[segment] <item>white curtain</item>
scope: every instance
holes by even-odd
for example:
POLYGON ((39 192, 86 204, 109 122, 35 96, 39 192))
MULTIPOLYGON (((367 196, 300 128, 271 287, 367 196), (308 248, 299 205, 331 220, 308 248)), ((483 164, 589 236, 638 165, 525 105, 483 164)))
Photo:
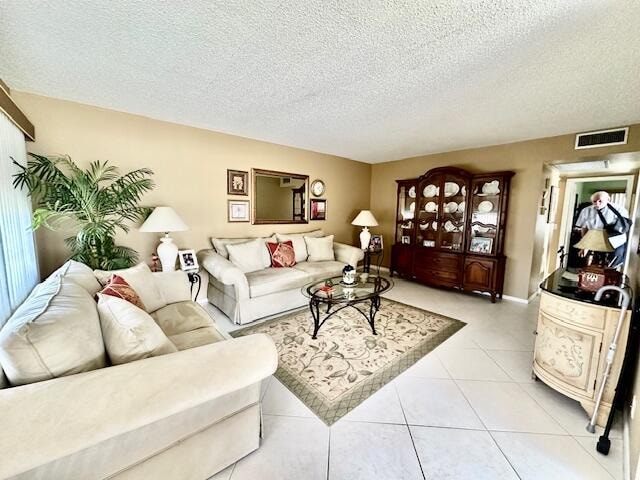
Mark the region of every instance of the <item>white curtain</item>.
POLYGON ((30 229, 32 213, 31 201, 25 190, 17 190, 12 186, 13 176, 19 170, 12 160, 26 166, 27 158, 25 141, 23 134, 9 119, 4 113, 0 112, 0 327, 4 324, 11 314, 24 300, 38 282, 39 276, 33 231, 30 229))

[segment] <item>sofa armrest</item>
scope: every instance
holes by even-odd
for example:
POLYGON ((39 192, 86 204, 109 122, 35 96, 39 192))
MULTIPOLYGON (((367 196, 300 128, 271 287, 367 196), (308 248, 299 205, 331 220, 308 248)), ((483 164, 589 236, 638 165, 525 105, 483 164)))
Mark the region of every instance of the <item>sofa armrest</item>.
POLYGON ((358 262, 364 258, 364 252, 360 248, 345 244, 336 242, 334 242, 334 252, 336 260, 350 265, 357 269, 358 262))
POLYGON ((0 464, 0 478, 7 478, 43 465, 120 435, 148 425, 261 381, 276 371, 278 360, 277 351, 271 338, 264 334, 256 334, 236 339, 223 341, 166 355, 23 386, 0 390, 0 450, 2 457, 0 464))
POLYGON ((212 249, 201 250, 197 255, 200 265, 212 276, 225 285, 232 285, 235 287, 236 299, 239 300, 249 298, 249 285, 245 274, 234 264, 217 253, 212 249))

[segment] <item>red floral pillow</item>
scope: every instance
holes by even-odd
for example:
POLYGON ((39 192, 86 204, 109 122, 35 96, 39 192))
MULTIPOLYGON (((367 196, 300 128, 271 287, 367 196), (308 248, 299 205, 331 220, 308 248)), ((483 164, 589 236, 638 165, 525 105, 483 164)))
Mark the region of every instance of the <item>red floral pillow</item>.
POLYGON ((125 279, 116 274, 113 274, 104 288, 99 293, 120 298, 129 302, 141 309, 146 311, 143 303, 136 292, 125 280, 125 279))
POLYGON ((271 259, 271 266, 275 268, 290 267, 294 266, 296 263, 295 258, 295 254, 291 240, 287 240, 287 241, 279 243, 266 242, 268 247, 271 259))

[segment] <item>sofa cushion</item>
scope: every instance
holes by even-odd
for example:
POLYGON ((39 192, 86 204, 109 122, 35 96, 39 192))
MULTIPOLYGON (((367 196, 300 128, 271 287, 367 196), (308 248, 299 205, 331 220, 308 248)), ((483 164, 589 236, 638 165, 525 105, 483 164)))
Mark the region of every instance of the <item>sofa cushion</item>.
POLYGON ((300 270, 293 268, 269 268, 250 273, 246 275, 249 286, 250 297, 257 297, 283 291, 300 288, 310 281, 308 274, 300 270))
POLYGON ((329 235, 329 236, 317 238, 306 236, 304 238, 308 253, 307 261, 310 262, 327 261, 331 261, 335 260, 333 245, 334 235, 329 235))
POLYGON ((213 321, 204 308, 195 302, 190 301, 181 302, 170 304, 152 313, 151 316, 162 330, 168 337, 204 327, 209 327, 214 325, 213 321))
MULTIPOLYGON (((210 241, 215 251, 220 255, 227 259, 229 258, 229 253, 227 247, 229 245, 244 243, 255 240, 255 237, 243 238, 219 238, 211 237, 210 241)), ((275 235, 272 235, 268 237, 257 237, 262 238, 266 241, 276 241, 275 235)))
POLYGON ((169 338, 176 348, 180 351, 201 346, 204 345, 214 343, 225 339, 215 327, 211 326, 207 326, 171 336, 169 338))
POLYGON ((181 270, 170 272, 151 272, 156 285, 167 305, 178 302, 188 301, 191 300, 191 296, 190 285, 187 273, 181 270))
POLYGON ((106 285, 99 293, 123 299, 131 303, 137 307, 143 310, 145 309, 144 305, 140 298, 133 288, 120 276, 114 274, 106 285))
POLYGON ((0 362, 11 384, 20 385, 96 369, 106 366, 105 352, 96 305, 91 295, 81 286, 74 282, 67 281, 60 275, 37 286, 0 331, 0 362))
POLYGON ((267 246, 271 257, 271 267, 276 268, 291 267, 296 264, 295 257, 295 253, 291 240, 283 242, 267 242, 267 246))
POLYGON ((93 273, 92 269, 83 263, 73 260, 69 260, 50 275, 44 282, 52 281, 59 276, 63 277, 64 281, 70 280, 83 287, 87 292, 93 296, 103 287, 98 281, 93 273))
POLYGON ((149 313, 163 307, 167 304, 156 284, 150 268, 145 263, 141 263, 136 266, 124 269, 108 271, 100 270, 94 270, 94 274, 103 287, 114 273, 124 278, 129 285, 136 291, 145 307, 145 310, 149 313))
POLYGON ((315 230, 315 231, 303 233, 285 234, 281 234, 277 233, 276 236, 278 242, 284 242, 288 240, 292 241, 296 259, 296 262, 301 262, 306 261, 308 254, 306 244, 304 240, 304 236, 313 237, 323 237, 325 233, 321 230, 315 230))
POLYGON ((325 261, 321 262, 305 262, 298 264, 293 268, 306 273, 309 277, 309 282, 320 280, 328 277, 341 275, 345 264, 338 261, 325 261))
POLYGON ((227 245, 227 249, 229 253, 229 260, 243 272, 246 273, 252 272, 270 267, 271 261, 265 240, 261 238, 257 238, 248 242, 239 244, 227 245))
POLYGON ((0 366, 0 389, 6 388, 8 385, 8 381, 5 375, 1 365, 0 366))
POLYGON ((111 362, 115 365, 175 352, 177 350, 151 316, 143 310, 123 299, 98 293, 98 311, 102 328, 104 343, 111 362))

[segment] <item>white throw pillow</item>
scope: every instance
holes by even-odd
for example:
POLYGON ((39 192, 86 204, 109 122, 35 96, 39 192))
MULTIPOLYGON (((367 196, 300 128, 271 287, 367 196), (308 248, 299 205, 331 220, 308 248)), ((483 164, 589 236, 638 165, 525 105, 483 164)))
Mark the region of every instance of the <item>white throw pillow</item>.
POLYGON ((159 290, 167 305, 178 302, 188 301, 191 300, 191 296, 190 285, 187 273, 180 270, 172 272, 152 272, 153 278, 159 290))
POLYGON ((122 364, 150 357, 172 353, 178 351, 148 313, 123 299, 98 293, 98 309, 104 342, 109 357, 114 365, 122 364))
POLYGON ((304 240, 304 236, 315 237, 323 231, 319 230, 320 231, 315 231, 306 233, 286 234, 276 234, 277 242, 283 242, 289 240, 291 241, 294 249, 296 263, 303 262, 307 260, 308 254, 306 244, 304 240))
POLYGON ((311 262, 322 261, 331 261, 335 260, 335 257, 333 245, 334 235, 329 235, 329 236, 317 238, 306 236, 304 238, 308 253, 307 261, 311 262))
POLYGON ((82 286, 70 281, 65 282, 63 276, 56 276, 36 287, 22 305, 18 308, 0 331, 0 360, 6 376, 12 385, 21 385, 106 367, 105 350, 96 305, 92 296, 82 286))
POLYGON ((58 276, 63 277, 63 281, 69 280, 74 282, 83 287, 89 294, 94 295, 103 288, 102 287, 96 278, 91 268, 83 263, 73 260, 69 260, 49 276, 45 282, 58 276))
POLYGON ((270 267, 271 261, 265 239, 261 238, 256 239, 242 244, 227 245, 227 249, 229 253, 229 260, 243 272, 248 273, 264 269, 270 267))
POLYGON ((147 312, 150 313, 167 305, 167 301, 163 297, 157 286, 151 271, 149 267, 145 263, 141 263, 133 267, 127 269, 107 271, 101 270, 94 270, 94 274, 100 283, 105 286, 112 274, 116 274, 122 277, 137 293, 144 305, 147 312))
POLYGON ((210 241, 213 247, 217 253, 225 258, 229 259, 229 253, 226 247, 229 245, 244 243, 249 242, 255 238, 219 238, 211 237, 210 241))

